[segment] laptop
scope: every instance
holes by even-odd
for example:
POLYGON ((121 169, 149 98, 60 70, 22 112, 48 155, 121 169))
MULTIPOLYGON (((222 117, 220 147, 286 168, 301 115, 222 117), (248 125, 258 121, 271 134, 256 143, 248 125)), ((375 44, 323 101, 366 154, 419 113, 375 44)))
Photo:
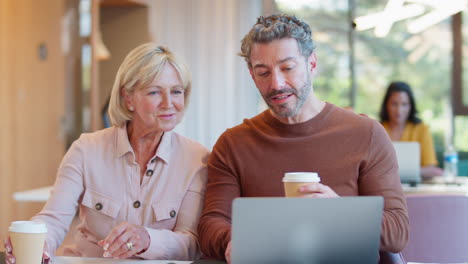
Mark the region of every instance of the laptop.
POLYGON ((359 197, 345 197, 324 199, 304 198, 238 198, 233 201, 231 263, 236 264, 287 263, 300 264, 304 263, 311 264, 319 263, 324 264, 368 264, 374 264, 378 262, 378 252, 379 248, 383 209, 383 198, 375 196, 363 196, 359 197))
POLYGON ((420 147, 418 142, 392 142, 395 149, 399 168, 398 172, 400 177, 401 183, 408 183, 412 185, 417 184, 421 182, 420 167, 420 147))

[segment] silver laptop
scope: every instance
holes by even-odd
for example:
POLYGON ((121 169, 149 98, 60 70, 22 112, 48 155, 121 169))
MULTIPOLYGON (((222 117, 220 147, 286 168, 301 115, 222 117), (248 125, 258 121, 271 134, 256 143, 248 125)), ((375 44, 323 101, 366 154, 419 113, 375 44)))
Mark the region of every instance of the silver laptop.
POLYGON ((374 264, 378 262, 378 255, 383 209, 383 198, 374 196, 347 197, 323 199, 305 198, 236 198, 233 203, 232 228, 232 244, 231 259, 233 264, 289 263, 298 264, 306 263, 311 264, 341 264, 345 263, 374 264))
POLYGON ((398 171, 400 176, 401 183, 417 184, 421 182, 420 167, 420 146, 418 142, 393 142, 396 153, 399 169, 398 171))

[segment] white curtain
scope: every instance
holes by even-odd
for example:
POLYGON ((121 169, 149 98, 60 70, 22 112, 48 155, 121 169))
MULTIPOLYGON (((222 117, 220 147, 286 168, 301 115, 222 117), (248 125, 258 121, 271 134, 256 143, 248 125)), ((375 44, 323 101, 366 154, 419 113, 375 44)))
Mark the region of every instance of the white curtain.
POLYGON ((175 130, 180 133, 201 143, 211 149, 217 139, 226 129, 241 123, 244 118, 249 118, 259 113, 259 106, 260 96, 250 76, 244 60, 236 54, 240 51, 240 41, 262 13, 262 0, 139 0, 149 6, 149 26, 152 39, 157 43, 166 46, 187 62, 192 72, 193 88, 186 114, 183 121, 175 130))

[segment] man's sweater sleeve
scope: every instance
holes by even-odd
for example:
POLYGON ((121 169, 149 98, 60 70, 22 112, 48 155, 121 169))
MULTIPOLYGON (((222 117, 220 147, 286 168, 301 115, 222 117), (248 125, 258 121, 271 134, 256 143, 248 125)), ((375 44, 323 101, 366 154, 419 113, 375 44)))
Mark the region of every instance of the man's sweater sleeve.
POLYGON ((232 159, 230 159, 230 154, 227 142, 227 131, 219 138, 213 149, 208 162, 208 180, 206 193, 203 212, 198 227, 200 247, 205 257, 221 260, 225 260, 225 251, 231 239, 231 218, 232 202, 234 198, 239 197, 240 193, 240 188, 238 179, 232 166, 232 159))
POLYGON ((369 141, 367 157, 360 170, 359 195, 372 195, 384 197, 384 208, 382 226, 380 251, 399 252, 403 250, 409 238, 409 223, 406 202, 401 185, 398 173, 398 166, 394 149, 389 137, 383 127, 373 120, 371 137, 369 141))

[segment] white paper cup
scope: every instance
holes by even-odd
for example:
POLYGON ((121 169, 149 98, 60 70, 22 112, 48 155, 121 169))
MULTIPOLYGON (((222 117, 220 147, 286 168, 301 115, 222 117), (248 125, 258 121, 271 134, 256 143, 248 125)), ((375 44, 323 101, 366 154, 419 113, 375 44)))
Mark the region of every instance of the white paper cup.
POLYGON ((47 233, 47 226, 43 223, 32 221, 16 221, 12 222, 9 228, 9 233, 13 249, 13 253, 16 259, 16 264, 41 264, 44 247, 45 238, 47 233))
POLYGON ((302 195, 304 195, 298 191, 301 186, 312 183, 316 183, 320 182, 320 178, 316 172, 289 172, 284 174, 284 176, 282 180, 284 184, 285 194, 286 197, 298 197, 302 195))

